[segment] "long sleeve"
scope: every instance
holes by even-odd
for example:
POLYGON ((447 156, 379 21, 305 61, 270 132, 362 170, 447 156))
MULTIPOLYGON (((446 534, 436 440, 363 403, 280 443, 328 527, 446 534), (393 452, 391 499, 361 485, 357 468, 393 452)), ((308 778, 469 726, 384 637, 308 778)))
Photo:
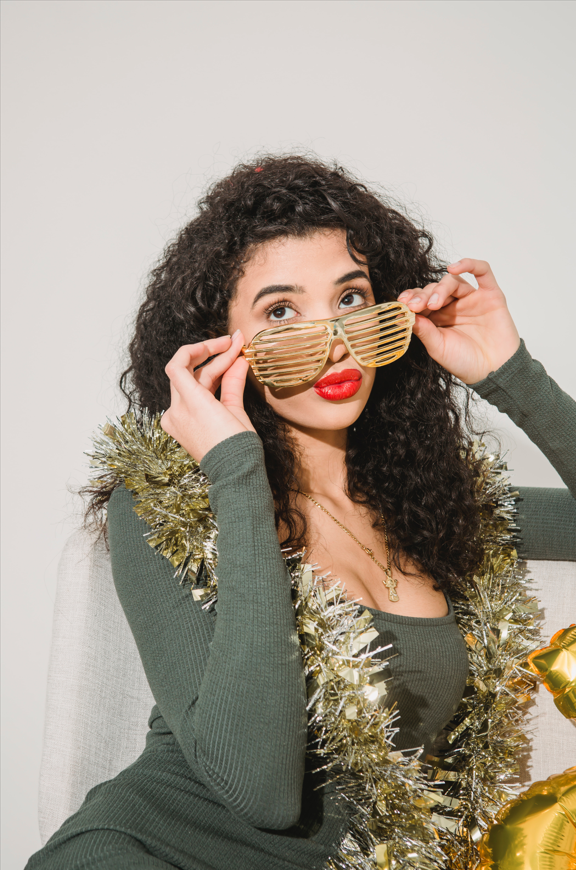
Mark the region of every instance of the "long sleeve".
POLYGON ((180 586, 168 561, 153 550, 142 536, 150 529, 134 514, 132 493, 122 488, 113 493, 109 508, 109 535, 114 577, 119 597, 135 637, 157 706, 192 768, 226 806, 254 827, 281 829, 292 826, 299 817, 303 778, 307 728, 305 685, 288 576, 275 531, 273 502, 265 470, 262 446, 255 433, 241 433, 220 443, 204 457, 202 468, 212 483, 209 493, 211 505, 219 520, 218 565, 219 596, 215 614, 202 609, 186 587, 180 586))
POLYGON ((576 402, 548 376, 542 364, 531 358, 523 340, 518 350, 504 365, 481 381, 470 385, 480 396, 507 414, 514 423, 520 427, 541 450, 558 472, 568 488, 551 488, 519 487, 518 514, 519 535, 518 550, 520 557, 529 559, 576 560, 576 402))

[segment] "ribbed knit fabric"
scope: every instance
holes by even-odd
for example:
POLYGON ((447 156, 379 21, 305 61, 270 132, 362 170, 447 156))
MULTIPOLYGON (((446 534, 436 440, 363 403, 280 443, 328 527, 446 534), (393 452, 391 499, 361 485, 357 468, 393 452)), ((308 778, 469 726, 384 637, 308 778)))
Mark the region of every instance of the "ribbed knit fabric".
POLYGON ((522 339, 519 349, 504 365, 481 381, 470 385, 480 396, 495 405, 520 427, 543 452, 558 472, 568 489, 519 487, 518 514, 519 537, 517 550, 523 559, 576 560, 576 402, 549 377, 541 363, 531 357, 522 339))
POLYGON ((376 643, 381 646, 393 645, 380 656, 384 658, 390 655, 389 668, 391 678, 388 683, 387 704, 395 704, 400 716, 398 724, 400 729, 395 739, 395 748, 403 750, 415 749, 424 745, 424 756, 430 753, 433 741, 456 711, 462 697, 468 673, 468 659, 465 644, 457 624, 451 603, 448 598, 449 613, 445 617, 433 618, 410 617, 370 609, 379 637, 376 643))
MULTIPOLYGON (((306 720, 304 683, 288 578, 275 531, 272 500, 259 439, 252 433, 241 433, 219 444, 205 456, 201 466, 212 482, 210 500, 219 523, 219 599, 216 608, 206 612, 174 578, 172 566, 145 542, 147 527, 134 513, 132 494, 123 488, 114 492, 109 507, 109 533, 113 571, 118 594, 136 640, 157 705, 152 711, 146 749, 138 760, 112 780, 91 790, 82 806, 29 861, 27 870, 162 870, 320 870, 337 847, 347 825, 346 810, 330 786, 322 785, 322 774, 305 769, 306 720)), ((437 619, 413 618, 373 611, 380 644, 393 643, 388 697, 401 710, 397 747, 429 746, 460 700, 467 672, 466 651, 449 604, 449 615, 437 619)), ((571 486, 575 485, 576 406, 532 360, 523 345, 510 361, 473 387, 524 427, 571 486)), ((530 558, 576 559, 576 502, 566 490, 521 489, 522 554, 530 558), (544 513, 555 519, 544 523, 544 513)))
POLYGON ((484 380, 470 385, 477 393, 510 417, 545 454, 576 499, 576 463, 574 459, 576 428, 576 402, 558 386, 554 380, 548 376, 542 364, 531 357, 522 339, 520 346, 514 355, 495 372, 491 372, 484 380))

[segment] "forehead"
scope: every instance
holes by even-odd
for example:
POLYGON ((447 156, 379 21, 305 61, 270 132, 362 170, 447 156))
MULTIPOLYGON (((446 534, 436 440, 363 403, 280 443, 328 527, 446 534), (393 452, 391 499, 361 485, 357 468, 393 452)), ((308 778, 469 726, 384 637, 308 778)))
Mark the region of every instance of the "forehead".
POLYGON ((289 284, 298 285, 305 290, 312 284, 316 288, 323 283, 329 284, 348 271, 359 268, 358 264, 352 259, 346 245, 346 234, 344 230, 320 230, 303 237, 282 237, 258 246, 244 265, 242 277, 238 280, 237 289, 238 294, 248 293, 267 285, 276 284, 289 284))

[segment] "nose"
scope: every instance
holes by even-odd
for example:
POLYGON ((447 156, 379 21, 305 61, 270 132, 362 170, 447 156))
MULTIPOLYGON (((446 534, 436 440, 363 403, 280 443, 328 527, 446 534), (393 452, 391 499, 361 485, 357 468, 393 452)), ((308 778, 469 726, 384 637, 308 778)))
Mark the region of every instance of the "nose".
POLYGON ((329 352, 328 357, 330 361, 335 363, 343 359, 348 355, 348 351, 342 339, 334 338, 329 352))

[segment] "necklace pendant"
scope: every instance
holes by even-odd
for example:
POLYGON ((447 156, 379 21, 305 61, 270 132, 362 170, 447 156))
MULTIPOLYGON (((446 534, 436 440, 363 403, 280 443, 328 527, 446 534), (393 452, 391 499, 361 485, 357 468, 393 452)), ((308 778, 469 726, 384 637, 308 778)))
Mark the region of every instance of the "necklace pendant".
POLYGON ((397 602, 400 600, 398 594, 396 590, 397 586, 397 580, 392 576, 391 572, 386 572, 386 580, 383 582, 388 589, 389 597, 389 601, 393 602, 397 602))

